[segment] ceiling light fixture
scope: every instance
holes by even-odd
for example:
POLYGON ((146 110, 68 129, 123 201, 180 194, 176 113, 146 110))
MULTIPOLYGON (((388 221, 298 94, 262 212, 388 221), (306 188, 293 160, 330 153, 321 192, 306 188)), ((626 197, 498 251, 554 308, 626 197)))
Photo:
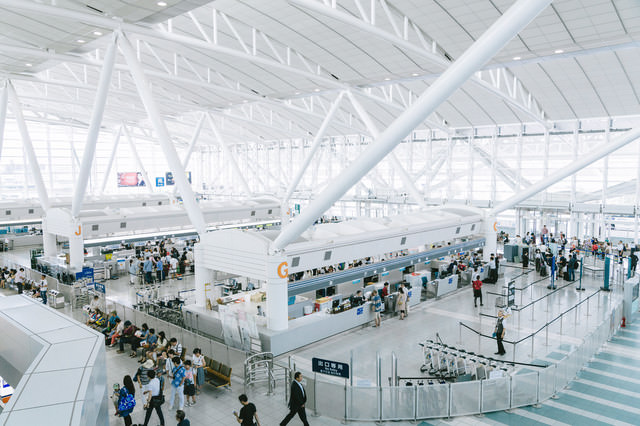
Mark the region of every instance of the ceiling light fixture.
POLYGON ((102 36, 103 34, 103 33, 99 31, 95 31, 94 30, 93 35, 98 36, 102 36))
POLYGON ((163 7, 167 6, 167 3, 163 1, 158 1, 157 4, 158 6, 163 7))
POLYGON ((85 43, 85 40, 81 39, 78 39, 77 42, 78 43, 82 44, 85 43))
POLYGON ((513 57, 513 60, 517 60, 516 61, 521 59, 521 57, 520 56, 517 56, 513 57))
POLYGON ((558 49, 554 51, 555 54, 559 54, 564 53, 564 50, 560 49, 558 49))
POLYGON ((34 66, 30 63, 25 63, 25 66, 30 67, 34 66))
POLYGON ((389 81, 392 79, 389 77, 384 78, 385 81, 389 81))
POLYGON ((412 76, 415 77, 419 76, 419 74, 417 73, 412 73, 412 76))
POLYGON ((314 92, 318 92, 321 90, 319 88, 315 88, 314 91, 314 92))

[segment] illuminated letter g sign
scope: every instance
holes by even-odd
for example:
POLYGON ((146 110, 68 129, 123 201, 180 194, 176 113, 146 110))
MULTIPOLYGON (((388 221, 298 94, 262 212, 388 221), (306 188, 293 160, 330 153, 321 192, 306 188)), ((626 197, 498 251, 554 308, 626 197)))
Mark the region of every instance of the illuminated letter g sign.
POLYGON ((278 265, 277 270, 278 276, 281 278, 287 278, 288 276, 288 269, 287 267, 288 265, 286 261, 278 265))

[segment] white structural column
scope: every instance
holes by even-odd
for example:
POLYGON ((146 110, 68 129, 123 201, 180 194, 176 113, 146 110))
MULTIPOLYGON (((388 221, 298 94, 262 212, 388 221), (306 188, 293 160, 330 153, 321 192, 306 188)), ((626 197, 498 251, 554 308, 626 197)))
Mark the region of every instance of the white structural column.
POLYGON ((521 187, 522 183, 522 165, 523 143, 523 126, 521 125, 519 129, 517 140, 517 172, 515 192, 519 191, 521 187))
POLYGON ((114 35, 113 39, 106 51, 99 81, 98 88, 94 102, 92 115, 79 173, 74 190, 71 212, 73 217, 78 217, 80 212, 88 183, 101 126, 112 74, 116 51, 116 42, 117 36, 114 35))
POLYGON ((473 195, 474 165, 474 157, 473 152, 474 136, 470 135, 467 142, 468 144, 468 149, 467 180, 467 192, 466 201, 468 205, 472 204, 473 195))
MULTIPOLYGON (((609 157, 608 155, 603 159, 602 192, 602 199, 601 201, 603 209, 606 207, 607 201, 608 177, 609 171, 609 157)), ((608 144, 610 141, 610 123, 608 119, 607 126, 605 130, 605 144, 608 144)))
POLYGON ((638 151, 638 156, 636 169, 637 171, 636 180, 635 203, 634 231, 634 243, 638 244, 639 240, 640 216, 640 210, 639 212, 640 204, 640 144, 637 145, 638 151))
POLYGON ((114 137, 112 145, 112 150, 108 164, 106 169, 104 175, 103 181, 101 187, 100 194, 103 194, 107 184, 109 175, 112 168, 115 157, 117 153, 117 148, 122 132, 122 127, 121 125, 115 133, 114 132, 114 137))
MULTIPOLYGON (((205 114, 203 114, 198 122, 195 130, 190 141, 185 157, 182 162, 184 170, 186 171, 193 151, 202 129, 204 122, 205 118, 205 114)), ((176 186, 173 191, 173 195, 177 193, 178 189, 176 186)))
POLYGON ((168 164, 174 176, 175 181, 184 203, 186 211, 192 223, 199 234, 202 235, 206 232, 206 222, 195 198, 195 195, 189 183, 175 148, 162 119, 141 65, 138 61, 135 52, 125 34, 120 34, 118 40, 118 44, 127 62, 141 98, 158 138, 168 164))
MULTIPOLYGON (((389 157, 393 166, 392 171, 397 171, 399 174, 405 188, 409 193, 414 201, 417 202, 420 207, 426 207, 424 196, 415 186, 411 178, 394 153, 390 151, 389 157)), ((377 127, 370 116, 361 104, 350 91, 346 92, 354 108, 364 123, 374 140, 378 140, 380 133, 377 127)))
POLYGON ((284 330, 288 328, 288 277, 283 278, 279 275, 279 271, 282 271, 283 266, 287 266, 285 257, 275 256, 270 256, 268 260, 267 267, 266 298, 266 307, 267 327, 272 330, 284 330))
POLYGON ((2 158, 2 152, 4 137, 4 129, 6 120, 8 99, 8 83, 5 81, 2 88, 2 92, 0 94, 0 158, 2 158))
POLYGON ((241 171, 231 150, 222 136, 218 128, 212 118, 210 114, 206 113, 206 117, 212 130, 219 145, 224 153, 230 164, 232 169, 239 179, 243 190, 247 195, 251 195, 251 191, 241 171))
MULTIPOLYGON (((567 236, 573 235, 574 236, 578 236, 578 230, 577 213, 574 212, 575 208, 576 201, 577 185, 577 174, 573 174, 571 177, 571 188, 570 201, 571 211, 569 228, 567 231, 567 236)), ((577 161, 578 157, 579 145, 579 129, 580 125, 579 121, 574 122, 573 141, 573 160, 577 161)))
MULTIPOLYGON (((331 106, 319 129, 314 137, 311 147, 307 155, 295 176, 291 181, 287 189, 286 193, 282 202, 284 206, 289 200, 292 194, 299 183, 310 164, 314 156, 321 144, 326 130, 339 106, 345 92, 341 92, 331 106)), ((304 142, 302 140, 301 153, 304 151, 304 142)))
POLYGON ((497 181, 496 177, 497 169, 497 137, 498 129, 494 127, 491 142, 491 150, 492 154, 491 159, 491 186, 490 199, 491 205, 495 205, 496 201, 497 191, 497 181))
MULTIPOLYGON (((544 134, 544 160, 543 169, 544 173, 543 177, 546 178, 549 173, 549 165, 550 143, 550 133, 548 129, 545 129, 544 134)), ((545 190, 543 198, 543 203, 547 201, 547 194, 545 190)))
POLYGON ((496 215, 503 211, 511 208, 522 201, 544 190, 550 186, 603 158, 607 155, 634 141, 640 137, 640 128, 635 128, 625 133, 615 140, 613 140, 608 144, 603 144, 601 148, 591 151, 577 160, 527 188, 519 193, 495 206, 492 210, 492 214, 496 215))
POLYGON ((35 184, 42 207, 45 211, 49 209, 50 204, 35 151, 22 112, 22 108, 19 99, 11 82, 7 82, 7 86, 9 98, 13 106, 14 113, 21 137, 24 145, 24 149, 35 184))
POLYGON ((366 174, 370 169, 374 167, 390 152, 414 129, 484 64, 491 58, 511 39, 549 5, 552 0, 519 0, 506 12, 453 64, 402 114, 396 119, 358 159, 357 163, 343 171, 335 180, 336 184, 330 186, 324 191, 277 237, 272 247, 276 250, 282 249, 292 242, 366 174))
POLYGON ((497 233, 495 229, 496 221, 496 215, 489 214, 485 216, 484 224, 484 228, 485 246, 483 249, 483 259, 486 261, 490 260, 490 256, 497 253, 497 233))
POLYGON ((147 188, 150 193, 154 193, 153 186, 153 182, 151 181, 139 155, 136 147, 132 137, 127 126, 123 123, 121 127, 128 141, 131 150, 137 165, 140 169, 147 188))

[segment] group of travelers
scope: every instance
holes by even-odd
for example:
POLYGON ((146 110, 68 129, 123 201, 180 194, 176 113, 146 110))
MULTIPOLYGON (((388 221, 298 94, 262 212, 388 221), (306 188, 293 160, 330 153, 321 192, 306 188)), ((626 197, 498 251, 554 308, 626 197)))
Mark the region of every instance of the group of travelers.
POLYGON ((184 275, 189 267, 194 265, 194 255, 191 249, 184 248, 182 254, 174 247, 170 250, 166 250, 162 244, 155 252, 142 254, 137 257, 132 257, 129 261, 130 284, 136 284, 142 281, 147 284, 151 284, 155 282, 161 282, 170 278, 179 278, 184 275))
POLYGON ((47 297, 48 291, 48 282, 45 275, 41 275, 40 280, 29 280, 26 276, 25 270, 22 266, 18 270, 9 268, 5 266, 0 272, 0 288, 3 288, 15 286, 18 294, 28 294, 35 298, 41 298, 43 304, 47 305, 48 301, 47 297))

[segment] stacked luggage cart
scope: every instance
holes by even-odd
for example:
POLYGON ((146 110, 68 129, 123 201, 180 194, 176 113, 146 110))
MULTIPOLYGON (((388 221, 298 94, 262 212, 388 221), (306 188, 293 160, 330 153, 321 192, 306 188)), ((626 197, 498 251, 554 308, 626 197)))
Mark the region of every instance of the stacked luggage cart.
POLYGON ((429 340, 419 344, 423 347, 424 363, 420 369, 422 373, 427 373, 430 379, 434 379, 441 383, 448 381, 458 382, 463 381, 479 380, 508 375, 514 373, 514 368, 512 364, 490 358, 447 345, 443 343, 429 340))

